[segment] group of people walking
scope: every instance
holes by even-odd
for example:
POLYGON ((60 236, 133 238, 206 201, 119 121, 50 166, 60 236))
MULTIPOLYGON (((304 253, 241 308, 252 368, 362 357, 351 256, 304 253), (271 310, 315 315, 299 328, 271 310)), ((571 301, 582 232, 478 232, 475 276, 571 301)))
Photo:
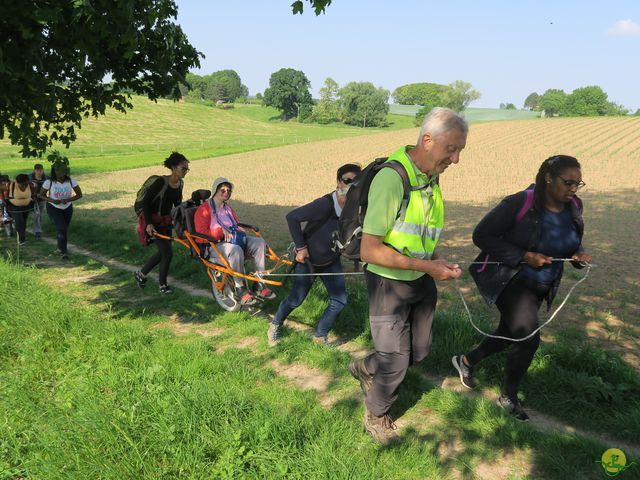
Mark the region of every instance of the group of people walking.
MULTIPOLYGON (((399 148, 387 158, 402 165, 411 186, 407 201, 403 177, 393 168, 381 168, 372 180, 368 193, 368 207, 363 219, 360 251, 368 294, 370 327, 375 352, 349 363, 348 370, 359 383, 365 398, 364 429, 382 445, 399 440, 390 412, 409 367, 422 361, 429 355, 433 338, 433 322, 437 301, 437 283, 458 279, 463 272, 458 264, 447 261, 437 247, 444 224, 444 201, 439 179, 449 167, 457 165, 467 141, 468 125, 464 118, 448 108, 434 108, 424 118, 416 144, 399 148)), ((498 328, 469 351, 454 354, 451 361, 464 387, 476 388, 474 370, 486 357, 509 348, 498 404, 519 421, 529 420, 518 399, 518 391, 540 342, 538 312, 543 302, 550 308, 563 276, 564 260, 569 258, 574 267, 580 268, 593 260, 582 246, 583 231, 582 203, 575 193, 584 186, 580 163, 573 156, 555 155, 542 162, 532 186, 506 197, 477 224, 472 239, 481 252, 469 270, 483 298, 501 312, 498 328)), ((361 172, 361 166, 349 163, 337 169, 335 190, 290 212, 286 218, 295 247, 294 281, 290 292, 280 303, 266 333, 269 346, 278 345, 286 318, 306 299, 318 272, 330 300, 319 319, 313 340, 321 346, 329 343, 328 334, 348 300, 340 255, 330 247, 349 188, 361 172)), ((215 243, 232 268, 243 273, 245 256, 254 257, 258 271, 264 271, 266 245, 262 239, 249 235, 240 224, 235 210, 228 204, 235 185, 222 176, 213 182, 211 199, 202 204, 195 213, 195 230, 215 243)), ((182 180, 189 170, 189 160, 175 152, 164 162, 171 174, 156 181, 145 197, 144 218, 147 233, 162 232, 171 235, 171 209, 182 201, 182 180)), ((134 276, 139 286, 144 288, 149 270, 160 264, 160 293, 171 293, 166 279, 171 257, 170 240, 155 239, 158 250, 134 276)), ((251 291, 239 276, 235 286, 242 305, 251 305, 257 297, 274 298, 276 294, 261 284, 251 291)))
POLYGON ((26 231, 29 215, 33 215, 33 231, 35 239, 39 240, 42 236, 42 222, 45 210, 48 216, 54 224, 57 232, 57 252, 63 260, 68 258, 67 239, 69 227, 73 213, 73 203, 82 197, 82 192, 78 184, 70 175, 70 170, 67 164, 53 162, 51 169, 51 174, 47 177, 41 164, 35 164, 32 172, 28 174, 18 174, 12 182, 7 175, 0 175, 0 211, 5 232, 10 236, 15 229, 19 246, 27 246, 26 231))

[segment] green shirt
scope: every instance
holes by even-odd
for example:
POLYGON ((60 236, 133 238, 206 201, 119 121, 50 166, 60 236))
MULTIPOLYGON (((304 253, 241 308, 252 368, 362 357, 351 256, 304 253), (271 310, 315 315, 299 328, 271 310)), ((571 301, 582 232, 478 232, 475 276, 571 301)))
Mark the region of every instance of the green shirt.
MULTIPOLYGON (((377 173, 371 184, 368 196, 368 205, 363 224, 363 232, 367 234, 384 237, 394 224, 403 199, 403 183, 399 174, 390 168, 384 168, 377 173)), ((412 270, 390 268, 368 263, 367 269, 372 272, 384 277, 404 281, 411 281, 422 277, 425 273, 412 270)), ((431 179, 416 167, 411 158, 405 153, 414 146, 405 146, 392 154, 389 158, 393 159, 400 155, 406 156, 414 169, 419 184, 428 183, 431 179)))

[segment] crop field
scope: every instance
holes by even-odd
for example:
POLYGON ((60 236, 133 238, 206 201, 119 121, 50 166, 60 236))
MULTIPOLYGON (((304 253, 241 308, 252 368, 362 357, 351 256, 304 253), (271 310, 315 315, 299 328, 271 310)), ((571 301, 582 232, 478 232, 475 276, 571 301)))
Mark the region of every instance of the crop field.
MULTIPOLYGON (((154 103, 142 97, 132 97, 134 108, 125 114, 114 110, 109 110, 105 116, 85 119, 80 130, 76 129, 77 139, 68 150, 61 145, 54 145, 72 159, 75 173, 121 170, 157 164, 157 157, 170 150, 180 150, 191 158, 204 158, 291 144, 306 143, 319 140, 363 135, 378 131, 412 127, 412 119, 398 115, 388 115, 389 127, 382 129, 364 129, 338 124, 324 126, 300 124, 294 121, 284 123, 278 119, 279 112, 275 108, 240 104, 230 111, 192 103, 176 102, 161 99, 154 103)), ((10 145, 8 139, 0 140, 0 172, 12 175, 31 169, 35 159, 23 159, 19 152, 19 147, 10 145)))
MULTIPOLYGON (((70 158, 85 197, 76 204, 70 238, 75 247, 122 262, 119 268, 71 248, 71 262, 63 263, 51 254, 52 244, 31 241, 19 251, 10 240, 0 236, 7 261, 0 259, 4 291, 19 292, 3 301, 10 314, 0 325, 0 360, 8 366, 0 372, 0 415, 10 420, 0 427, 0 477, 15 478, 375 478, 438 478, 529 479, 604 478, 598 460, 605 446, 626 448, 638 456, 640 367, 640 280, 633 255, 640 230, 640 118, 535 119, 473 124, 459 164, 450 166, 441 179, 446 211, 440 254, 464 266, 478 254, 470 239, 473 226, 502 196, 528 187, 543 159, 560 152, 578 157, 582 165, 586 248, 596 264, 555 320, 542 331, 543 341, 523 386, 526 407, 541 413, 534 429, 502 417, 489 400, 499 389, 501 360, 490 361, 477 373, 485 388, 475 396, 451 388, 451 354, 477 342, 453 284, 440 284, 433 351, 424 365, 410 369, 394 415, 407 442, 399 448, 378 449, 361 430, 362 398, 344 365, 371 347, 366 314, 366 293, 359 278, 349 278, 349 302, 334 330, 345 343, 330 349, 312 345, 307 334, 290 327, 278 348, 267 347, 265 319, 245 312, 224 314, 206 295, 207 277, 177 245, 170 275, 182 284, 171 298, 158 296, 154 276, 144 292, 134 284, 130 273, 152 253, 136 244, 132 204, 137 190, 149 175, 167 173, 161 164, 169 148, 141 152, 144 167, 119 170, 102 162, 99 155, 70 158), (25 303, 34 304, 33 313, 20 308, 25 303), (17 269, 20 262, 34 266, 17 269)), ((361 136, 339 126, 309 133, 312 140, 203 159, 184 150, 192 160, 184 192, 210 187, 216 176, 227 176, 235 185, 231 202, 243 222, 256 224, 276 251, 283 251, 289 242, 285 213, 335 188, 335 170, 344 163, 367 163, 417 139, 418 128, 378 131, 361 136)), ((151 115, 145 128, 124 124, 108 134, 97 127, 85 148, 95 151, 98 138, 142 138, 152 130, 171 137, 171 125, 156 128, 151 115)), ((487 330, 497 323, 496 311, 483 305, 467 273, 457 282, 476 320, 487 330)), ((247 129, 268 123, 264 109, 237 109, 224 137, 252 137, 239 125, 241 116, 247 129)), ((316 285, 307 301, 291 317, 311 329, 325 306, 325 292, 316 285)), ((568 268, 560 292, 560 299, 585 273, 568 268)), ((640 470, 635 466, 620 477, 640 479, 640 470)), ((269 121, 268 128, 305 128, 269 121)), ((278 301, 265 307, 265 314, 273 314, 278 301)), ((50 225, 46 225, 45 238, 56 237, 50 225)), ((117 162, 138 157, 135 151, 117 162)))
MULTIPOLYGON (((591 335, 606 338, 616 336, 629 361, 640 368, 637 355, 640 338, 637 309, 640 289, 635 265, 626 258, 640 230, 640 222, 636 207, 640 172, 640 118, 603 118, 599 119, 548 119, 544 121, 528 120, 473 125, 459 164, 448 169, 441 182, 446 200, 446 231, 441 248, 458 261, 471 261, 476 252, 470 241, 472 228, 491 205, 504 195, 523 189, 532 183, 540 163, 550 155, 561 152, 577 156, 583 167, 583 178, 587 185, 580 193, 584 200, 587 225, 585 244, 594 256, 599 267, 593 271, 593 288, 583 289, 585 304, 581 306, 581 328, 588 327, 591 335), (616 311, 616 305, 624 305, 623 311, 616 311)), ((284 216, 289 209, 312 200, 334 188, 335 169, 343 163, 352 162, 363 164, 378 156, 385 156, 400 145, 415 143, 417 128, 357 137, 281 147, 192 162, 191 170, 186 179, 186 191, 209 187, 217 176, 227 176, 235 185, 232 201, 243 220, 260 226, 273 245, 283 249, 289 239, 284 216)), ((78 204, 78 211, 88 222, 105 223, 114 228, 129 228, 133 220, 130 205, 139 186, 149 175, 163 172, 162 166, 122 172, 113 172, 79 177, 88 200, 78 204)))

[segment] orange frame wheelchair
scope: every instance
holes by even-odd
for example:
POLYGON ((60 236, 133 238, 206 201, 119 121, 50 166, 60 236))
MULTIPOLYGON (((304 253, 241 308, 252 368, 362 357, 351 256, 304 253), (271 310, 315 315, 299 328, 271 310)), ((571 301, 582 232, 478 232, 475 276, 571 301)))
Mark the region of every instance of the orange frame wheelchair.
MULTIPOLYGON (((170 240, 179 243, 190 251, 191 256, 199 260, 205 267, 211 283, 211 291, 214 298, 220 307, 227 311, 239 311, 243 306, 236 295, 234 276, 250 281, 278 287, 284 284, 280 281, 270 280, 262 278, 255 274, 249 274, 233 270, 226 258, 217 246, 218 242, 209 236, 195 232, 194 216, 198 207, 210 197, 211 193, 207 190, 198 190, 192 193, 192 199, 185 202, 174 208, 172 215, 174 222, 174 230, 178 236, 171 237, 156 233, 156 237, 170 240), (206 246, 215 254, 215 261, 205 257, 206 246), (201 243, 196 240, 206 240, 206 243, 201 243)), ((268 271, 271 272, 285 266, 293 266, 294 262, 289 259, 289 253, 279 257, 267 242, 266 259, 274 264, 268 271)), ((239 223, 240 226, 256 237, 263 238, 258 227, 249 224, 239 223)))

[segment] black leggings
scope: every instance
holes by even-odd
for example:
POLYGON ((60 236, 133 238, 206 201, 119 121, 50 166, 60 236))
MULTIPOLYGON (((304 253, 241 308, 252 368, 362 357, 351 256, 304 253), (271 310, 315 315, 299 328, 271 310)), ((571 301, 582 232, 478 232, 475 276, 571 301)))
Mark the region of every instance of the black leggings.
POLYGON ((154 242, 157 246, 158 252, 151 257, 142 268, 141 271, 146 276, 155 266, 159 264, 159 285, 167 285, 167 277, 172 257, 172 245, 170 240, 155 238, 154 242))
POLYGON ((24 242, 26 238, 26 229, 27 219, 32 206, 16 206, 9 204, 7 206, 7 210, 9 214, 13 219, 19 242, 24 242))
MULTIPOLYGON (((499 325, 493 334, 513 338, 522 338, 527 336, 539 326, 538 311, 542 302, 546 297, 550 286, 538 283, 523 277, 516 277, 507 286, 498 299, 496 304, 501 314, 499 325)), ((502 394, 516 401, 519 385, 529 367, 540 342, 540 336, 539 332, 527 340, 515 342, 487 337, 473 350, 464 356, 473 367, 486 357, 512 346, 507 357, 504 382, 502 388, 502 394)))

